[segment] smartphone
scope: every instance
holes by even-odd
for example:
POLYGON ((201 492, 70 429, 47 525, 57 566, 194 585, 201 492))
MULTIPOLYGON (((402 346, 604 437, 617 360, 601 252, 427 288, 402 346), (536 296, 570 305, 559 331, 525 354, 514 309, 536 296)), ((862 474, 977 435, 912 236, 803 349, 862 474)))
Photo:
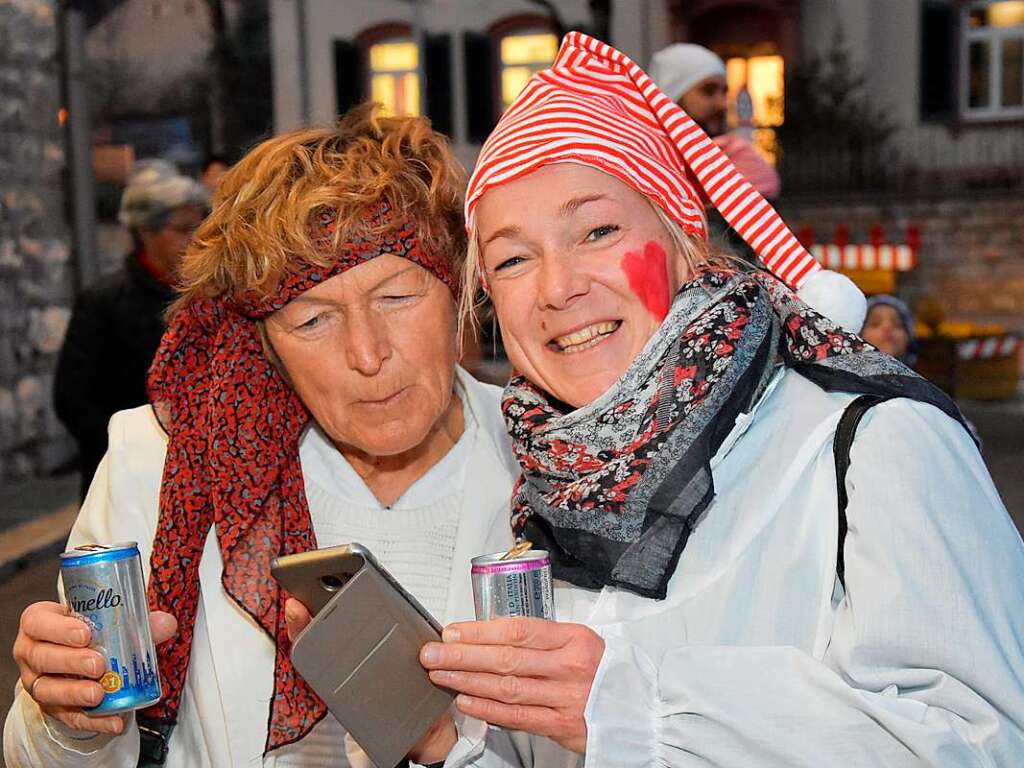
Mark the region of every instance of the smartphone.
POLYGON ((292 658, 295 667, 378 768, 395 767, 450 706, 455 693, 434 685, 418 661, 423 644, 440 639, 440 625, 359 543, 276 558, 270 569, 277 582, 306 605, 314 618, 293 643, 292 658))

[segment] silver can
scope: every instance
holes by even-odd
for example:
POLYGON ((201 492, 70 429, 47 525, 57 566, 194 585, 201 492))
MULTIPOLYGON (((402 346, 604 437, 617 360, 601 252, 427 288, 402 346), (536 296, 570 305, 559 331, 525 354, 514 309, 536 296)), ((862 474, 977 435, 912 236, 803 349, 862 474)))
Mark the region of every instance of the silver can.
POLYGON ((104 699, 98 706, 84 710, 90 714, 103 715, 143 708, 159 701, 162 694, 158 673, 156 651, 150 632, 148 603, 139 550, 135 541, 112 545, 85 545, 61 554, 60 566, 63 589, 63 602, 69 614, 82 618, 92 629, 91 646, 107 658, 108 669, 99 681, 104 691, 104 699))
POLYGON ((473 558, 471 562, 471 574, 476 616, 477 620, 488 620, 492 618, 522 616, 554 619, 553 589, 549 553, 544 550, 532 549, 517 555, 505 558, 509 553, 497 553, 473 558))

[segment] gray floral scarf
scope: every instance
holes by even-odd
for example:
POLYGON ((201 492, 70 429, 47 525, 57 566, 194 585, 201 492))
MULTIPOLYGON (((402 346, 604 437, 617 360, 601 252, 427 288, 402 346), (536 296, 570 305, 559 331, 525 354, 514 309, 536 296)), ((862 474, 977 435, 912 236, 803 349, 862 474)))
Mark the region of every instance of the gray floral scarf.
POLYGON ((779 366, 788 366, 826 390, 906 397, 935 405, 955 419, 963 421, 954 403, 942 392, 902 364, 840 328, 802 302, 780 282, 767 275, 707 269, 681 288, 665 321, 620 379, 598 400, 571 412, 522 376, 514 377, 504 391, 502 410, 523 474, 514 491, 512 521, 514 532, 551 551, 554 577, 588 588, 614 585, 647 597, 662 598, 694 524, 716 493, 709 463, 741 414, 751 410, 779 366))

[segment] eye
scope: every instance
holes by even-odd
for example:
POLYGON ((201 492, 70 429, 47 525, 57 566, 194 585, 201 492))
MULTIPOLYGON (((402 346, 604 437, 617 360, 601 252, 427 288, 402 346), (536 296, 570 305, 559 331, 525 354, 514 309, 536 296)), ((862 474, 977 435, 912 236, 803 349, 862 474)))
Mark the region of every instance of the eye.
POLYGON ((317 314, 308 320, 296 326, 296 330, 311 330, 317 327, 322 322, 323 316, 322 314, 317 314))
POLYGON ((495 272, 501 271, 507 268, 513 267, 523 263, 524 259, 518 256, 514 256, 499 263, 494 269, 495 272))
POLYGON ((585 239, 587 241, 596 241, 620 230, 619 226, 609 224, 600 226, 590 231, 585 239))
POLYGON ((391 294, 379 297, 379 300, 386 305, 399 305, 407 303, 416 296, 413 294, 391 294))

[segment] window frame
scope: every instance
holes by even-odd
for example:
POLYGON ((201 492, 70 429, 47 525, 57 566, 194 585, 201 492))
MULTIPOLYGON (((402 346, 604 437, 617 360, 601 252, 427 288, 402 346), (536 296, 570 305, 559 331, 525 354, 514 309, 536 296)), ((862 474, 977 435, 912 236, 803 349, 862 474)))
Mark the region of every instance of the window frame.
POLYGON ((387 43, 406 42, 414 44, 417 49, 417 77, 419 116, 425 115, 424 60, 425 52, 423 43, 414 36, 412 26, 404 22, 391 22, 376 25, 360 33, 355 40, 360 49, 363 65, 363 80, 362 87, 365 101, 372 98, 372 86, 374 71, 372 67, 371 50, 374 45, 387 43))
POLYGON ((491 25, 487 31, 491 41, 492 61, 491 74, 493 107, 494 115, 499 116, 505 111, 502 88, 502 78, 504 66, 501 56, 501 43, 504 37, 540 33, 555 35, 556 41, 556 54, 559 40, 551 18, 544 15, 527 13, 502 18, 491 25))
POLYGON ((961 64, 959 76, 959 92, 958 105, 961 119, 966 122, 1004 122, 1024 119, 1024 95, 1021 106, 1001 106, 1002 46, 1005 40, 1021 40, 1024 44, 1024 24, 1012 27, 985 27, 978 29, 970 29, 970 11, 988 8, 1000 0, 971 0, 962 4, 960 11, 960 24, 961 30, 959 50, 961 64), (988 42, 989 74, 988 80, 989 102, 985 107, 969 107, 971 74, 970 45, 976 42, 988 42))

